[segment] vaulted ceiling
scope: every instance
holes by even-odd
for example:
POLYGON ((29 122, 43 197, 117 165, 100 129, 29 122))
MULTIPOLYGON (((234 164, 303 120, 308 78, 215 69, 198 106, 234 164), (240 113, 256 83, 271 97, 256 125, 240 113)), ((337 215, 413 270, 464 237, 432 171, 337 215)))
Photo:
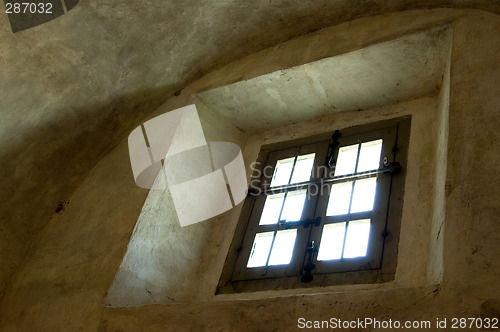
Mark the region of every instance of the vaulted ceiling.
POLYGON ((0 13, 0 214, 2 239, 10 238, 11 242, 0 245, 0 250, 21 256, 32 235, 40 230, 61 201, 65 199, 94 164, 120 142, 145 117, 189 83, 211 71, 241 57, 309 32, 355 19, 405 10, 445 7, 472 8, 500 13, 500 3, 496 0, 429 0, 425 1, 403 0, 316 0, 298 1, 258 0, 254 1, 218 0, 152 1, 148 0, 111 1, 79 1, 77 6, 66 14, 45 24, 13 34, 6 14, 0 13), (20 243, 18 248, 12 249, 13 243, 20 243))

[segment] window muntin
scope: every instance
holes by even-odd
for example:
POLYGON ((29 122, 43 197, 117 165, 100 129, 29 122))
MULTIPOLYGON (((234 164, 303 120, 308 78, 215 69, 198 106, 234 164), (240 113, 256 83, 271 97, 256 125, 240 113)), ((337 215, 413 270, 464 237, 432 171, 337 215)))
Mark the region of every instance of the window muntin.
POLYGON ((310 180, 310 177, 315 157, 315 153, 311 153, 304 155, 299 155, 294 157, 282 159, 277 161, 271 183, 270 187, 275 187, 284 185, 289 184, 298 183, 310 180))
MULTIPOLYGON (((289 264, 291 260, 297 234, 297 229, 268 232, 256 233, 254 242, 247 263, 247 268, 251 268, 278 265, 289 264)), ((307 194, 307 189, 297 189, 267 196, 258 226, 269 225, 275 225, 279 222, 289 222, 300 221, 302 216, 307 194)), ((315 152, 303 155, 297 155, 293 157, 277 160, 276 163, 270 186, 271 188, 289 184, 304 182, 310 179, 315 157, 315 152)))
MULTIPOLYGON (((343 135, 340 140, 336 168, 326 171, 319 172, 315 169, 322 167, 328 150, 328 141, 305 145, 299 145, 292 148, 270 152, 264 166, 271 167, 272 171, 262 176, 260 188, 277 189, 282 191, 248 198, 253 201, 251 212, 247 216, 248 223, 242 244, 238 245, 233 272, 229 280, 235 283, 261 279, 272 278, 274 284, 281 276, 283 281, 289 284, 300 280, 299 276, 304 273, 304 264, 307 260, 305 249, 310 241, 314 240, 319 247, 319 252, 315 253, 313 275, 355 271, 369 277, 370 282, 377 281, 376 274, 369 272, 381 270, 383 248, 386 241, 388 215, 395 215, 398 219, 401 212, 388 212, 392 175, 378 174, 372 170, 382 169, 384 157, 393 162, 398 126, 394 125, 386 126, 375 126, 375 130, 353 130, 353 135, 343 135), (287 217, 286 197, 300 196, 294 192, 305 189, 306 198, 298 204, 289 203, 295 210, 302 211, 300 220, 321 218, 320 224, 303 227, 293 218, 287 217), (250 264, 251 254, 249 249, 258 235, 266 233, 277 246, 269 244, 265 251, 266 263, 250 264), (305 173, 312 182, 337 177, 332 181, 323 183, 323 190, 319 192, 303 186, 305 176, 294 178, 294 167, 307 162, 313 167, 312 173, 308 165, 301 174, 305 173), (267 201, 277 200, 271 218, 267 218, 263 223, 261 216, 267 201), (281 241, 276 241, 284 231, 288 231, 287 244, 283 246, 283 258, 277 259, 281 241), (288 187, 284 180, 274 180, 288 178, 288 183, 300 183, 296 186, 288 187), (277 212, 278 206, 282 210, 277 212)), ((394 257, 395 242, 391 237, 387 247, 393 248, 387 256, 394 257)), ((399 234, 399 222, 390 221, 395 234, 399 234)), ((337 280, 336 276, 332 276, 321 280, 337 280)), ((395 268, 395 262, 383 265, 395 268)), ((405 127, 409 129, 409 120, 405 127)), ((400 185, 402 181, 394 181, 400 185)), ((405 151, 401 156, 406 157, 405 151)), ((298 217, 299 212, 293 214, 298 217)))
POLYGON ((296 229, 290 230, 283 230, 275 232, 270 232, 256 233, 249 259, 247 263, 247 268, 260 267, 268 265, 270 266, 275 265, 289 264, 291 259, 296 236, 296 229))
POLYGON ((295 191, 290 191, 286 193, 286 199, 281 212, 280 221, 290 222, 297 221, 301 220, 302 213, 307 194, 306 190, 293 190, 295 191))
POLYGON ((249 259, 247 265, 248 268, 257 267, 266 265, 275 232, 263 232, 261 233, 257 233, 255 237, 249 259))
MULTIPOLYGON (((336 228, 324 226, 323 233, 327 227, 329 236, 322 235, 321 240, 325 248, 320 249, 317 260, 325 260, 365 256, 369 235, 370 219, 362 219, 339 223, 344 233, 341 237, 331 232, 336 228), (340 241, 334 244, 334 253, 329 253, 326 248, 332 247, 329 241, 340 241)), ((376 175, 372 177, 341 183, 333 185, 328 204, 326 216, 341 215, 372 210, 376 191, 376 175)), ((289 264, 296 236, 296 230, 256 233, 254 243, 247 264, 247 268, 251 268, 272 265, 289 264), (286 245, 282 243, 283 233, 292 234, 286 237, 286 245)), ((307 194, 306 188, 267 196, 259 225, 266 225, 275 224, 279 221, 290 222, 301 220, 302 213, 307 194)), ((371 141, 340 148, 338 155, 339 167, 335 169, 335 176, 362 172, 379 168, 382 139, 371 141)), ((277 160, 270 188, 289 184, 308 181, 312 171, 315 153, 277 160)))
POLYGON ((310 153, 310 154, 298 156, 297 161, 294 167, 294 171, 290 183, 298 183, 310 180, 310 178, 314 163, 315 153, 310 153))
MULTIPOLYGON (((239 280, 272 277, 299 275, 302 268, 299 257, 303 247, 307 245, 308 229, 294 226, 285 226, 313 216, 313 207, 309 201, 311 196, 307 188, 300 188, 283 189, 276 193, 264 194, 254 197, 253 209, 250 213, 250 218, 243 242, 248 245, 243 246, 238 258, 233 278, 239 280), (265 259, 260 259, 259 264, 255 263, 255 258, 258 253, 253 246, 263 233, 269 233, 271 238, 269 246, 261 247, 265 254, 265 259), (281 246, 286 253, 282 255, 278 254, 281 246), (284 234, 288 234, 285 242, 284 234)), ((317 153, 323 149, 325 143, 313 144, 271 152, 261 170, 262 177, 260 187, 270 191, 292 184, 305 182, 318 177, 312 171, 319 166, 319 160, 325 158, 324 152, 317 153)))
MULTIPOLYGON (((371 220, 367 219, 350 220, 349 214, 368 211, 372 211, 376 192, 376 185, 377 175, 368 178, 332 184, 327 205, 326 216, 339 216, 346 215, 347 221, 343 221, 324 225, 321 237, 319 250, 317 258, 318 261, 337 260, 335 259, 362 257, 366 256, 369 237, 371 220)), ((341 164, 341 171, 335 170, 336 175, 343 175, 351 173, 359 173, 379 168, 380 156, 383 140, 376 140, 339 148, 338 160, 341 164)))
POLYGON ((339 181, 331 183, 318 199, 317 206, 317 215, 322 218, 321 226, 311 228, 311 239, 315 240, 319 247, 318 256, 315 263, 315 274, 370 270, 381 269, 388 205, 391 182, 391 175, 372 172, 371 171, 384 168, 383 157, 392 161, 394 154, 393 149, 396 143, 397 127, 390 127, 344 138, 340 144, 334 176, 340 177, 339 181), (337 222, 344 231, 343 236, 334 239, 323 235, 337 222), (331 254, 324 248, 330 246, 340 249, 331 254), (329 242, 337 240, 334 245, 329 242))
POLYGON ((269 257, 268 266, 276 265, 289 264, 292 256, 293 249, 295 242, 297 230, 295 229, 288 230, 281 230, 276 232, 274 238, 272 249, 269 257))

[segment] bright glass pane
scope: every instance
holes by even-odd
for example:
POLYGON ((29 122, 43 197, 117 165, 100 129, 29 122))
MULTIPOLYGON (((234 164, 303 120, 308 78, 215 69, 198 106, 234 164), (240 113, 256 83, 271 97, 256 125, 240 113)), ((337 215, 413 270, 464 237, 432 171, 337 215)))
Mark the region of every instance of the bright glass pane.
POLYGON ((328 224, 324 226, 321 238, 320 246, 317 258, 317 260, 327 260, 340 259, 342 255, 342 249, 345 231, 345 222, 338 223, 328 224))
POLYGON ((327 216, 343 215, 348 213, 351 194, 352 186, 352 181, 348 182, 338 183, 331 186, 331 190, 326 213, 327 216))
POLYGON ((379 167, 381 151, 382 147, 382 139, 372 141, 363 143, 362 142, 360 153, 357 170, 357 172, 361 172, 380 168, 379 167))
POLYGON ((334 176, 338 176, 348 174, 354 173, 355 169, 358 151, 358 144, 342 147, 339 150, 334 176))
POLYGON ((271 183, 271 187, 284 185, 288 184, 293 167, 294 157, 283 159, 277 161, 273 176, 271 183))
POLYGON ((344 251, 344 258, 362 257, 366 255, 370 229, 370 219, 364 219, 362 220, 358 220, 350 221, 348 226, 345 246, 344 251))
POLYGON ((271 232, 259 233, 256 234, 247 265, 250 269, 252 267, 256 267, 265 266, 267 261, 273 238, 274 233, 272 230, 271 232))
POLYGON ((275 194, 267 196, 261 216, 260 220, 259 225, 263 225, 276 224, 278 221, 284 197, 284 193, 275 194))
POLYGON ((367 211, 369 211, 373 209, 374 200, 376 191, 376 177, 366 178, 368 179, 357 180, 354 186, 354 191, 351 206, 350 212, 353 213, 367 211))
POLYGON ((292 178, 290 183, 297 183, 307 181, 310 179, 315 156, 315 152, 310 154, 298 156, 293 172, 292 178))
POLYGON ((286 230, 278 231, 275 238, 272 251, 270 256, 268 265, 274 265, 289 264, 291 260, 297 232, 297 229, 286 230))
POLYGON ((288 192, 287 198, 286 198, 281 217, 280 220, 286 220, 287 222, 300 220, 302 213, 306 196, 306 189, 288 192))

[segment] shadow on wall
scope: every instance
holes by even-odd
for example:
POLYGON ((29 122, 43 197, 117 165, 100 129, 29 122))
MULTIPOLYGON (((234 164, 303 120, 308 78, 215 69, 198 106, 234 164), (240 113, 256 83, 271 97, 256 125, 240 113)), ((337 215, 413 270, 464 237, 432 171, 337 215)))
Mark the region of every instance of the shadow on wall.
POLYGON ((29 1, 24 2, 16 0, 15 1, 9 0, 4 0, 5 6, 5 12, 8 16, 13 33, 25 30, 48 22, 64 14, 68 11, 72 9, 78 4, 79 0, 55 0, 37 1, 35 2, 29 1))
POLYGON ((158 108, 164 101, 165 92, 173 89, 167 86, 163 86, 156 89, 146 90, 131 94, 123 95, 105 104, 95 105, 95 113, 87 117, 84 109, 60 109, 65 115, 71 112, 72 116, 65 116, 58 122, 39 126, 30 130, 28 135, 20 139, 13 140, 9 146, 2 146, 0 153, 0 185, 1 189, 0 194, 0 213, 2 220, 0 227, 0 251, 7 254, 0 256, 0 299, 2 299, 12 274, 19 266, 30 247, 22 244, 31 242, 36 233, 45 226, 51 215, 61 212, 59 203, 63 202, 61 208, 64 208, 64 199, 68 197, 97 162, 115 148, 117 143, 147 114, 158 108), (64 128, 73 128, 71 135, 59 136, 64 128), (40 195, 40 186, 41 182, 45 191, 45 195, 40 195), (25 208, 26 202, 30 202, 30 209, 25 208), (99 116, 99 122, 92 120, 99 116), (84 151, 93 151, 85 154, 84 151), (39 146, 46 147, 41 150, 39 146))

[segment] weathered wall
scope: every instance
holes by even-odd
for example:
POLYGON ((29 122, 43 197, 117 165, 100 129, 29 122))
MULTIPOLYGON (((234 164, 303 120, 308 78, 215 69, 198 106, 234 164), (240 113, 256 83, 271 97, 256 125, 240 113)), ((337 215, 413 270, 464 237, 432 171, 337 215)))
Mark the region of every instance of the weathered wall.
MULTIPOLYGON (((224 86, 218 89, 216 96, 224 100, 235 99, 241 105, 247 93, 260 102, 247 103, 248 109, 233 111, 247 113, 242 116, 260 131, 248 138, 243 150, 248 169, 256 157, 261 145, 328 132, 333 130, 399 116, 412 115, 414 120, 410 150, 406 202, 414 202, 404 210, 403 223, 404 235, 400 247, 400 270, 394 283, 366 286, 362 288, 403 287, 424 285, 431 253, 428 243, 430 236, 433 194, 427 194, 435 182, 434 170, 447 165, 437 165, 436 148, 445 146, 447 135, 437 139, 438 120, 445 111, 443 107, 438 109, 436 97, 358 112, 343 113, 340 107, 333 111, 329 110, 330 115, 321 117, 315 116, 317 109, 295 116, 292 111, 275 109, 274 97, 266 98, 267 92, 248 91, 244 89, 244 94, 234 94, 230 88, 224 86), (265 130, 271 123, 262 120, 275 111, 274 130, 265 130), (277 125, 286 121, 299 122, 295 125, 285 127, 277 125), (421 174, 426 174, 425 182, 420 179, 421 174), (315 119, 303 122, 304 118, 315 119)), ((105 300, 105 305, 114 307, 199 301, 213 298, 214 293, 229 246, 230 235, 236 227, 238 208, 212 221, 185 228, 179 228, 172 200, 168 192, 152 190, 149 194, 136 226, 123 261, 105 300)), ((423 52, 418 55, 421 59, 400 63, 394 57, 384 72, 385 76, 398 75, 409 66, 405 78, 411 80, 414 73, 425 70, 425 66, 435 68, 431 71, 439 78, 439 82, 427 81, 428 86, 404 92, 415 95, 429 95, 429 91, 436 94, 449 57, 443 50, 449 49, 451 44, 451 29, 441 26, 430 33, 426 31, 417 35, 428 39, 427 43, 436 50, 416 48, 408 39, 397 39, 401 48, 400 53, 423 52), (443 56, 442 60, 436 53, 443 56)), ((211 109, 205 109, 204 98, 200 102, 198 93, 195 97, 205 129, 205 133, 209 139, 230 140, 242 146, 244 135, 232 126, 234 115, 229 116, 231 123, 220 118, 212 109, 223 103, 209 104, 211 109)), ((286 75, 281 80, 288 83, 290 79, 297 81, 292 91, 287 91, 282 87, 282 99, 292 93, 305 102, 310 100, 309 80, 294 72, 286 75)), ((369 65, 376 65, 386 60, 385 55, 395 52, 391 41, 376 45, 383 50, 384 57, 376 57, 369 65)), ((335 92, 347 94, 346 90, 339 87, 340 83, 332 87, 323 80, 318 80, 316 85, 331 95, 335 92)), ((356 75, 347 68, 343 68, 342 76, 351 76, 351 83, 369 79, 368 74, 356 75)), ((351 65, 357 65, 370 57, 367 49, 352 54, 358 55, 351 65)), ((367 92, 374 86, 362 81, 367 98, 381 99, 382 92, 374 93, 367 92)), ((400 79, 394 79, 388 86, 401 89, 400 79)), ((177 98, 170 103, 169 107, 180 107, 182 99, 177 98)), ((281 74, 272 74, 272 81, 279 86, 281 74)), ((325 44, 310 54, 315 56, 329 46, 325 44)), ((282 52, 273 55, 277 57, 292 57, 294 55, 282 52)), ((328 289, 334 291, 353 289, 345 286, 328 289)), ((268 293, 262 296, 280 296, 283 292, 268 293)), ((324 37, 330 37, 335 30, 331 29, 330 34, 323 32, 324 37)), ((288 294, 300 294, 305 291, 288 291, 288 294)), ((240 121, 235 127, 249 127, 240 121)), ((391 100, 402 98, 395 93, 391 100)), ((331 77, 338 77, 339 68, 336 73, 332 73, 331 77)), ((358 109, 359 103, 347 110, 358 109)), ((273 88, 273 96, 279 93, 273 88)), ((445 150, 441 148, 440 153, 445 155, 445 150)), ((245 298, 245 294, 235 298, 245 298)), ((441 268, 442 264, 432 268, 441 268)))
MULTIPOLYGON (((149 193, 138 219, 123 261, 109 290, 105 302, 106 306, 135 306, 158 303, 169 303, 175 301, 187 302, 193 299, 203 299, 213 295, 213 279, 216 273, 221 272, 213 267, 218 265, 214 257, 225 257, 226 246, 221 246, 229 227, 237 220, 240 208, 235 208, 208 221, 185 227, 180 227, 174 203, 169 190, 158 190, 152 189, 149 193)), ((219 117, 200 104, 197 108, 207 142, 229 141, 242 146, 245 135, 226 120, 219 117)), ((164 109, 160 108, 154 115, 161 114, 164 109)))
MULTIPOLYGON (((426 9, 442 7, 477 8, 500 13, 500 3, 496 0, 359 0, 353 5, 352 0, 280 1, 259 0, 248 2, 237 0, 218 1, 185 0, 181 2, 138 0, 113 0, 107 1, 90 0, 81 2, 68 13, 45 24, 13 34, 6 14, 0 15, 0 199, 0 251, 6 254, 0 256, 0 299, 4 293, 12 276, 36 246, 38 234, 47 224, 60 202, 66 201, 96 163, 120 143, 136 124, 186 85, 214 69, 247 55, 315 30, 359 18, 412 9, 426 9)), ((352 42, 347 38, 339 38, 339 43, 352 42)))
MULTIPOLYGON (((500 242, 498 170, 500 156, 495 146, 499 124, 498 106, 500 102, 498 91, 500 73, 499 40, 500 18, 496 15, 480 12, 462 12, 462 17, 442 15, 437 22, 452 20, 454 29, 450 67, 449 132, 446 158, 442 157, 443 145, 428 154, 435 159, 447 159, 446 177, 443 261, 443 283, 439 286, 425 286, 425 278, 406 287, 398 285, 385 289, 357 289, 313 295, 300 295, 248 301, 239 301, 228 298, 162 305, 153 305, 137 308, 103 308, 104 299, 122 260, 133 229, 147 195, 145 191, 135 186, 129 166, 126 142, 122 143, 95 166, 71 197, 71 202, 63 212, 53 217, 39 236, 37 249, 26 261, 3 300, 0 309, 0 324, 6 330, 97 330, 235 330, 293 330, 299 318, 315 319, 372 317, 398 319, 428 319, 434 321, 436 317, 468 317, 500 314, 498 304, 500 293, 496 284, 500 271, 498 260, 500 253, 500 242)), ((165 105, 165 110, 190 103, 189 95, 210 82, 217 85, 228 77, 215 73, 185 91, 165 105)), ((445 114, 446 90, 432 102, 441 134, 437 131, 432 134, 442 139, 446 136, 446 119, 436 116, 445 114)), ((231 234, 229 230, 223 244, 207 242, 203 252, 209 254, 224 255, 223 247, 229 245, 231 234)), ((364 28, 386 26, 391 20, 385 17, 361 22, 352 32, 361 34, 364 28)), ((429 13, 415 13, 411 23, 428 20, 429 13)), ((226 220, 210 221, 216 230, 226 229, 226 220)), ((212 263, 206 258, 199 266, 200 275, 212 263)), ((374 39, 382 33, 365 29, 364 35, 372 34, 374 39)), ((340 49, 355 48, 356 38, 350 37, 353 41, 349 47, 344 44, 340 49)), ((203 282, 216 277, 215 268, 211 271, 203 282)), ((426 131, 425 121, 435 121, 423 118, 419 130, 426 131)), ((432 212, 428 215, 439 221, 439 213, 432 212)), ((419 174, 424 182, 426 174, 424 169, 419 174)), ((274 49, 264 54, 272 58, 274 49)), ((351 26, 337 31, 350 32, 351 26)), ((426 195, 425 190, 411 195, 426 195)), ((234 76, 245 75, 234 70, 234 76)), ((246 63, 253 71, 252 61, 246 63)), ((281 62, 293 62, 291 57, 281 62)), ((444 173, 436 172, 434 176, 439 177, 444 173)), ((432 248, 428 239, 425 246, 432 248)), ((344 112, 343 117, 354 116, 344 112)), ((414 161, 422 157, 413 155, 414 161)))
POLYGON ((500 299, 499 288, 494 286, 500 275, 500 190, 499 184, 500 155, 497 145, 500 122, 499 108, 500 102, 499 88, 500 84, 500 41, 496 32, 500 31, 500 23, 497 17, 465 17, 456 22, 451 62, 451 77, 448 164, 446 183, 446 215, 444 256, 445 260, 443 286, 457 295, 457 300, 473 305, 489 299, 500 299))
MULTIPOLYGON (((168 191, 151 190, 140 215, 123 262, 105 301, 105 306, 139 306, 147 304, 212 300, 236 224, 241 206, 209 221, 183 228, 179 227, 174 207, 168 191)), ((419 286, 426 286, 427 267, 431 258, 429 244, 432 225, 433 190, 436 179, 433 175, 434 168, 447 165, 438 164, 434 146, 442 146, 446 141, 437 137, 439 112, 436 98, 429 97, 371 110, 340 113, 250 136, 243 148, 248 169, 252 160, 256 160, 261 145, 332 131, 336 128, 343 128, 408 115, 412 115, 412 127, 409 151, 409 167, 405 172, 407 180, 399 257, 398 273, 394 282, 382 284, 347 286, 334 286, 323 289, 314 289, 267 292, 260 294, 240 294, 227 297, 233 299, 278 296, 316 292, 419 286)), ((241 145, 241 139, 225 129, 225 140, 231 140, 241 145)), ((213 126, 205 121, 207 138, 214 128, 221 128, 222 121, 213 126)), ((220 301, 225 296, 217 296, 220 301)), ((442 260, 437 268, 442 267, 442 260)))

